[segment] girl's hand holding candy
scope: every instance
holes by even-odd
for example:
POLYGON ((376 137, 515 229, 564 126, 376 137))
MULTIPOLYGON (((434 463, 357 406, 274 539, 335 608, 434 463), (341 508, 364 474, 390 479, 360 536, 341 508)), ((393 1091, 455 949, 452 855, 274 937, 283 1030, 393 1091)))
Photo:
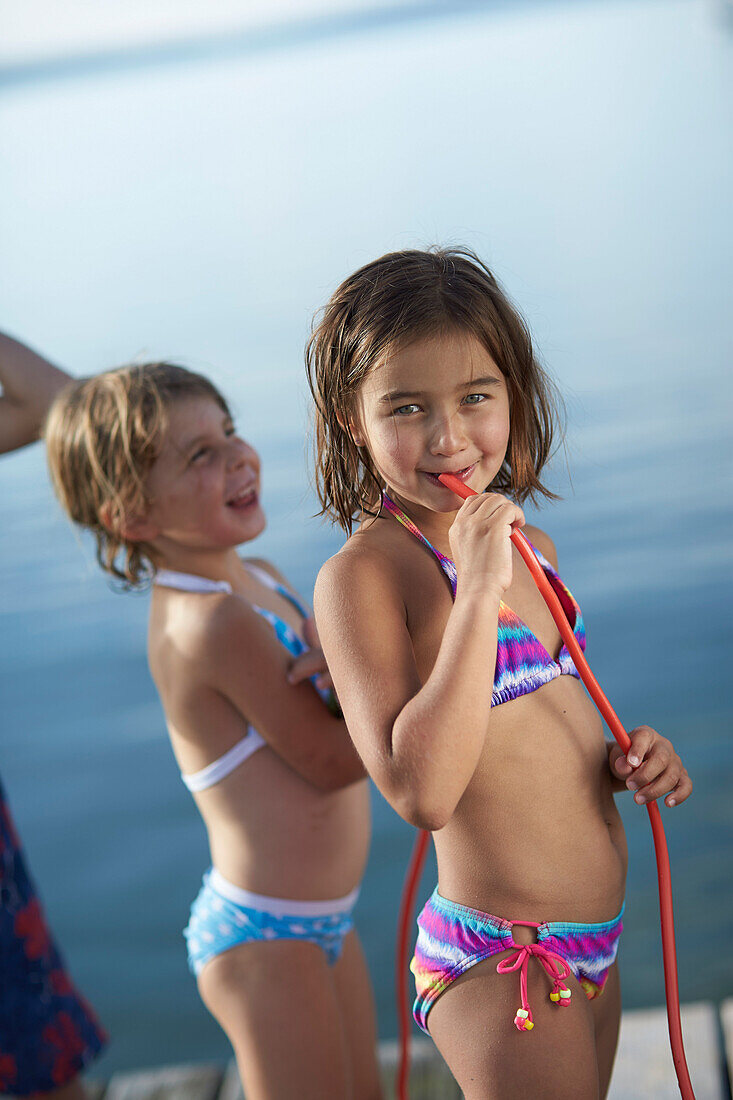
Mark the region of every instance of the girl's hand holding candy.
POLYGON ((467 499, 457 513, 449 534, 450 545, 457 572, 462 580, 462 595, 468 586, 482 597, 492 591, 501 599, 512 581, 512 554, 510 536, 513 530, 524 525, 525 520, 522 508, 500 494, 485 493, 467 499))

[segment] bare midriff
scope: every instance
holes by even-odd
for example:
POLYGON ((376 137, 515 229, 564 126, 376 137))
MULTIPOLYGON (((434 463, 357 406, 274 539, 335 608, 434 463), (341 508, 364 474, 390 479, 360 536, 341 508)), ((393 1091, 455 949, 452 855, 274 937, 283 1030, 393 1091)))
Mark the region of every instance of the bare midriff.
POLYGON ((217 785, 193 795, 208 831, 213 866, 234 885, 256 893, 295 900, 329 900, 347 895, 361 882, 368 853, 370 806, 366 779, 331 793, 319 792, 284 763, 271 748, 263 746, 217 785))
POLYGON ((484 748, 474 775, 448 824, 434 835, 441 895, 462 904, 512 920, 595 923, 615 918, 623 903, 627 853, 623 827, 613 798, 602 721, 578 679, 564 674, 533 692, 492 708, 484 748))

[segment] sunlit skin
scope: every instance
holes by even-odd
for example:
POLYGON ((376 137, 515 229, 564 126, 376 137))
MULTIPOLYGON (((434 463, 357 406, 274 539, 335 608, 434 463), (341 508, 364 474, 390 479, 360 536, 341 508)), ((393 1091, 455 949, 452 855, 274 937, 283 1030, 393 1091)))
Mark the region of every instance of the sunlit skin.
MULTIPOLYGON (((564 675, 506 704, 490 707, 500 600, 510 606, 556 659, 562 644, 556 625, 509 537, 518 526, 555 566, 555 546, 541 530, 527 525, 521 507, 499 494, 486 493, 463 504, 435 479, 439 472, 455 473, 481 494, 501 468, 509 441, 510 401, 502 371, 473 335, 450 333, 410 343, 373 370, 362 383, 350 426, 356 442, 367 449, 391 497, 439 550, 457 562, 458 590, 455 602, 434 557, 389 515, 365 520, 340 553, 323 567, 316 586, 316 614, 323 645, 350 730, 365 765, 386 798, 404 818, 433 832, 441 896, 511 920, 595 923, 614 919, 622 907, 626 869, 626 842, 612 793, 635 781, 642 801, 668 793, 680 803, 692 786, 669 742, 646 726, 632 732, 632 752, 640 762, 634 771, 605 741, 600 717, 577 679, 564 675)), ((495 972, 501 954, 470 969, 438 999, 427 1020, 432 1035, 468 1098, 571 1095, 590 1100, 606 1094, 615 1047, 620 1006, 616 967, 612 968, 603 997, 588 1002, 573 978, 573 1011, 553 1015, 543 974, 529 969, 529 993, 537 1025, 530 1039, 512 1026, 519 995, 515 981, 495 972)), ((532 930, 516 928, 517 942, 532 942, 532 930)))
MULTIPOLYGON (((304 622, 288 600, 265 585, 243 565, 237 549, 263 532, 266 521, 260 498, 261 474, 258 453, 238 435, 230 418, 212 398, 192 397, 173 402, 160 453, 145 481, 146 505, 125 519, 125 536, 144 542, 156 567, 230 583, 233 593, 198 594, 159 586, 153 588, 148 641, 149 664, 164 708, 174 753, 183 774, 199 771, 241 741, 251 722, 268 742, 220 782, 193 794, 207 829, 213 866, 232 884, 261 895, 307 902, 340 898, 359 886, 369 847, 369 798, 364 772, 342 721, 331 715, 306 678, 318 673, 322 684, 331 684, 312 618, 304 622), (253 604, 278 614, 312 647, 295 661, 279 643, 270 624, 253 610, 253 604)), ((381 1093, 374 1054, 375 1032, 371 989, 357 934, 348 934, 340 960, 330 968, 322 949, 310 943, 284 940, 240 945, 208 961, 197 979, 201 996, 232 1042, 248 1098, 286 1100, 295 1095, 320 1100, 327 1095, 352 1100, 377 1100, 381 1093)), ((267 562, 249 559, 286 585, 283 577, 267 562)))

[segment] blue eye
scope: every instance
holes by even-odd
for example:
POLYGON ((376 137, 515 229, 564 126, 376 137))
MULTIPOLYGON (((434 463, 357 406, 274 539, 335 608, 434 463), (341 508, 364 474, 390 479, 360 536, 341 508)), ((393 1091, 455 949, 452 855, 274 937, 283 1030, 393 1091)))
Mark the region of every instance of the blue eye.
POLYGON ((411 414, 413 410, 419 410, 419 406, 415 404, 407 404, 399 407, 394 410, 394 414, 398 416, 407 416, 411 414))

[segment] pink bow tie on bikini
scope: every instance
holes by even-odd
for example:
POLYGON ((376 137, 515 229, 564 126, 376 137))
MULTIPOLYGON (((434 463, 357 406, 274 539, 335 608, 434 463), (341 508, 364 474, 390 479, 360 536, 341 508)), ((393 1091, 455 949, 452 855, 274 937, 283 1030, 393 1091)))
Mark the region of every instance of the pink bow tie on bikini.
MULTIPOLYGON (((537 942, 519 946, 511 955, 498 962, 496 969, 499 974, 514 972, 520 968, 520 986, 521 1006, 514 1017, 514 1023, 519 1031, 530 1031, 534 1026, 532 1012, 528 1001, 527 986, 527 969, 531 957, 537 958, 553 982, 553 989, 549 996, 551 1001, 563 1006, 570 1005, 571 991, 565 984, 564 979, 568 978, 571 972, 568 963, 558 954, 550 950, 541 943, 537 942)), ((530 922, 512 922, 512 924, 535 928, 540 926, 530 922)))

